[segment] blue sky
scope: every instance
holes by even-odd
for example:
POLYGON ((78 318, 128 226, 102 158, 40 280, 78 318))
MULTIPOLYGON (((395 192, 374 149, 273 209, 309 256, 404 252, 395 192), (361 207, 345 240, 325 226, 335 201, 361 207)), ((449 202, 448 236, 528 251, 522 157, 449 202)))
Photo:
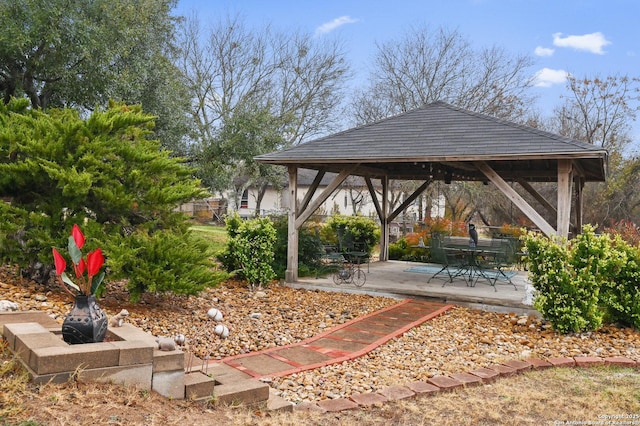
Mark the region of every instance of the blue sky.
POLYGON ((514 54, 529 54, 536 60, 530 74, 539 76, 533 94, 539 97, 537 108, 545 116, 550 114, 552 108, 561 103, 560 95, 564 92, 564 78, 567 72, 579 77, 618 75, 640 76, 640 0, 404 0, 388 1, 366 0, 271 0, 179 0, 177 14, 197 13, 203 23, 230 14, 244 16, 248 25, 261 27, 268 24, 280 31, 299 30, 321 37, 338 36, 344 41, 348 59, 356 72, 354 84, 364 80, 376 49, 376 42, 384 42, 402 38, 409 27, 426 25, 434 29, 441 27, 457 30, 478 48, 496 46, 502 47, 514 54))

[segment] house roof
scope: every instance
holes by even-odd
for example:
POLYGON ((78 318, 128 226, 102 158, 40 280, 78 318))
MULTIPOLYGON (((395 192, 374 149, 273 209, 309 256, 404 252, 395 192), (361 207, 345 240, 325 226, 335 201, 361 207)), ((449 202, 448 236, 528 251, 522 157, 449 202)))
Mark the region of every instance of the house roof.
POLYGON ((485 180, 486 178, 472 163, 480 161, 487 163, 506 180, 557 181, 557 161, 561 159, 573 159, 585 181, 605 181, 608 151, 593 145, 558 135, 460 108, 438 101, 408 112, 301 144, 288 149, 255 157, 260 162, 282 165, 292 165, 309 169, 339 172, 348 164, 358 164, 352 174, 377 178, 386 176, 392 179, 423 179, 430 177, 442 180, 449 174, 456 180, 485 180))

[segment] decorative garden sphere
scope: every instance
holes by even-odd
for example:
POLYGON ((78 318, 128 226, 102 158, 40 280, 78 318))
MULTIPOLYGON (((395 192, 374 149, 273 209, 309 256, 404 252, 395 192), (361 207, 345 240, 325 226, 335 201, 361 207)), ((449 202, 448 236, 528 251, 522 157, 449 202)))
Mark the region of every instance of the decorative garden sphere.
POLYGON ((228 337, 229 335, 229 331, 227 327, 221 324, 219 324, 215 326, 214 331, 215 334, 224 339, 228 337))
POLYGON ((174 337, 174 341, 175 341, 177 345, 182 346, 186 343, 186 339, 184 335, 182 334, 178 334, 174 337))
POLYGON ((223 319, 223 315, 222 312, 215 308, 210 308, 207 313, 208 317, 212 319, 217 322, 217 321, 221 321, 223 319))

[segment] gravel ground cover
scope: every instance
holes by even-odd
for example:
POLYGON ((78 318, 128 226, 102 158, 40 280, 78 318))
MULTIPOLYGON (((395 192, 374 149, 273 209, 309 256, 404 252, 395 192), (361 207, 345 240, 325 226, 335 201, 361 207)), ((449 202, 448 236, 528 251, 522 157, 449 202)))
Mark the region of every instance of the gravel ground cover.
MULTIPOLYGON (((384 387, 426 379, 433 376, 468 371, 506 360, 533 357, 584 356, 623 356, 640 361, 640 332, 630 328, 607 326, 595 332, 565 335, 555 333, 546 322, 536 317, 505 314, 455 307, 444 314, 396 338, 358 359, 284 377, 272 378, 269 383, 287 400, 297 402, 347 397, 354 393, 376 391, 384 387)), ((395 299, 374 296, 293 289, 276 284, 253 293, 242 283, 230 281, 197 297, 146 295, 140 304, 129 304, 122 283, 110 285, 107 296, 99 304, 110 316, 126 308, 130 314, 127 321, 157 336, 171 336, 181 333, 187 337, 190 351, 200 358, 214 359, 298 342, 360 316, 400 302, 395 299), (207 317, 207 312, 212 306, 225 314, 221 322, 230 329, 230 338, 221 340, 213 334, 214 322, 207 317)), ((47 287, 24 281, 6 268, 0 271, 0 299, 16 302, 21 310, 42 310, 61 322, 71 306, 70 299, 55 286, 47 287)))

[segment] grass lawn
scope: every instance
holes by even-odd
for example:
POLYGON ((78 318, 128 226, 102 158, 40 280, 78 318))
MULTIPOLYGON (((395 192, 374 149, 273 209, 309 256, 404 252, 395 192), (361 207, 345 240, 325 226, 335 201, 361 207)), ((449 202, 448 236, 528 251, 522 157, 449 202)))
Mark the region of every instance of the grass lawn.
POLYGON ((222 226, 204 225, 193 225, 190 229, 200 236, 208 240, 212 244, 212 248, 217 252, 224 249, 225 245, 227 241, 227 233, 226 228, 222 226))

